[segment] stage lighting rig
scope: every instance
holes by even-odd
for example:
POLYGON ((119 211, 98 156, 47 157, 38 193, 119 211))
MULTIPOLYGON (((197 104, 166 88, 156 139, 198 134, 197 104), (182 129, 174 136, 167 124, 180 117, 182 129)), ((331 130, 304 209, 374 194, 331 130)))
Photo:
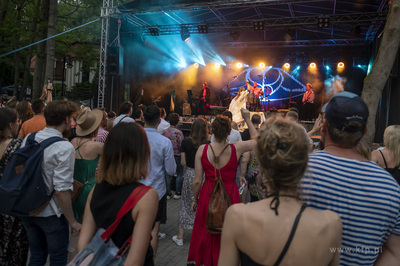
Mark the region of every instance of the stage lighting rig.
POLYGON ((290 67, 290 63, 285 63, 284 66, 285 69, 289 69, 290 67))
POLYGON ((150 27, 149 29, 151 36, 159 36, 159 31, 157 26, 152 26, 154 27, 150 27))
POLYGON ((199 33, 204 33, 202 34, 208 33, 208 25, 206 24, 200 24, 199 23, 198 28, 199 33))
POLYGON ((337 66, 339 67, 337 68, 344 68, 345 64, 343 62, 339 62, 337 66))
POLYGON ((258 20, 260 21, 255 21, 253 22, 253 26, 255 31, 264 30, 264 21, 262 20, 258 20))
POLYGON ((328 17, 319 17, 318 20, 318 24, 317 22, 318 28, 328 28, 330 25, 330 18, 328 17))
POLYGON ((194 67, 197 68, 199 67, 199 64, 198 63, 194 63, 194 67))
POLYGON ((313 68, 317 67, 316 66, 316 63, 312 62, 311 64, 310 62, 310 67, 313 68))
POLYGON ((219 63, 215 63, 215 68, 220 68, 220 64, 219 63))
POLYGON ((259 66, 260 68, 264 68, 265 67, 265 63, 260 63, 259 66))
POLYGON ((239 69, 243 67, 243 64, 242 63, 237 63, 236 65, 238 69, 239 67, 239 69))
POLYGON ((182 41, 185 41, 186 42, 190 40, 190 33, 188 28, 184 26, 181 27, 181 33, 180 31, 182 41))
POLYGON ((237 41, 240 37, 240 31, 230 31, 230 35, 233 41, 237 41))

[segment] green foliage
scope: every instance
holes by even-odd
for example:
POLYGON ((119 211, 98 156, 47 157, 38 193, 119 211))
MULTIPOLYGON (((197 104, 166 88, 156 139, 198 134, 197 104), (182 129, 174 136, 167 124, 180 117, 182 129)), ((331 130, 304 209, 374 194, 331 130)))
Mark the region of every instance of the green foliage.
POLYGON ((89 99, 93 97, 94 90, 94 84, 90 82, 82 82, 80 83, 76 83, 73 87, 71 91, 65 94, 68 99, 74 101, 81 101, 89 99))

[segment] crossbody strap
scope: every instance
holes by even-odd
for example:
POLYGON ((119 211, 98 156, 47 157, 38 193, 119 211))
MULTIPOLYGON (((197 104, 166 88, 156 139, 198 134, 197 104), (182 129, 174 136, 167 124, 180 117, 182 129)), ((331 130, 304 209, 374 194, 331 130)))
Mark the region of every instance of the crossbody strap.
MULTIPOLYGON (((115 219, 115 220, 106 230, 101 236, 101 237, 104 241, 108 242, 114 232, 118 226, 122 219, 136 204, 142 197, 144 195, 148 192, 147 191, 151 189, 152 188, 144 185, 141 185, 132 192, 123 205, 119 211, 115 219)), ((130 245, 130 240, 129 243, 130 245)))
POLYGON ((380 149, 379 151, 384 161, 385 167, 388 168, 387 163, 383 154, 380 149))
POLYGON ((292 241, 298 225, 302 212, 304 211, 307 206, 305 203, 304 203, 301 208, 300 212, 297 215, 291 231, 288 239, 280 255, 274 265, 275 266, 279 265, 283 259, 286 253, 289 248, 292 241))

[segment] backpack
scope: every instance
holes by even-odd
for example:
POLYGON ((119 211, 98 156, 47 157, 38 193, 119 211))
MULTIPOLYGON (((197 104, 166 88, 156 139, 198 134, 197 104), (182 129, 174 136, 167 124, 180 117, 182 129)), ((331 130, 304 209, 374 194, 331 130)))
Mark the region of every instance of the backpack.
POLYGON ((21 217, 34 216, 38 214, 47 206, 53 195, 54 190, 50 193, 47 192, 47 187, 44 181, 41 169, 44 149, 56 142, 65 140, 59 137, 51 137, 39 143, 35 140, 36 131, 28 136, 25 146, 14 152, 11 158, 4 169, 3 176, 0 180, 0 196, 2 203, 0 206, 0 213, 7 214, 13 216, 21 217))
MULTIPOLYGON (((231 201, 225 186, 221 177, 221 173, 219 168, 218 171, 219 175, 217 175, 217 170, 214 166, 215 176, 215 180, 211 195, 208 193, 210 196, 207 214, 206 229, 209 233, 214 234, 221 234, 222 230, 225 214, 228 208, 231 204, 231 201)), ((219 156, 215 156, 214 150, 210 144, 212 152, 214 156, 214 160, 218 165, 219 157, 225 150, 229 145, 229 143, 222 151, 219 156)), ((207 186, 208 191, 208 183, 207 186)))

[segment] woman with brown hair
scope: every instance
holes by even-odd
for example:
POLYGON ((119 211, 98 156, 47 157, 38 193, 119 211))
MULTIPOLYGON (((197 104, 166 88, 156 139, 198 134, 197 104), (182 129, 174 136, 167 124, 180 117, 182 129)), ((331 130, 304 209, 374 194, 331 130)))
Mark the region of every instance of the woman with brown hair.
MULTIPOLYGON (((206 228, 207 213, 211 195, 216 177, 216 173, 220 175, 230 199, 230 204, 235 204, 240 202, 238 187, 236 183, 236 174, 238 166, 238 161, 242 153, 252 150, 256 143, 253 139, 246 141, 238 141, 233 144, 228 144, 227 138, 231 130, 231 124, 228 117, 220 115, 212 122, 212 131, 216 140, 210 144, 206 144, 199 147, 195 157, 195 175, 193 181, 193 195, 192 210, 197 211, 193 227, 192 236, 189 250, 188 261, 188 265, 217 265, 219 257, 221 234, 211 234, 206 228)), ((242 115, 249 127, 252 136, 256 136, 257 132, 250 119, 250 112, 242 108, 242 115)), ((244 178, 240 180, 240 186, 245 182, 244 178)))
POLYGON ((308 138, 303 128, 295 122, 282 118, 278 118, 268 125, 261 131, 256 148, 256 154, 262 171, 264 175, 264 184, 267 189, 267 198, 260 201, 248 204, 238 204, 230 207, 226 213, 223 229, 219 265, 278 265, 282 262, 282 265, 339 265, 340 253, 332 252, 332 248, 340 248, 342 225, 339 216, 335 213, 328 210, 324 211, 308 208, 299 199, 298 185, 307 167, 308 159, 308 138))
MULTIPOLYGON (((147 167, 150 155, 150 149, 146 133, 143 128, 135 123, 119 123, 110 132, 104 145, 104 150, 96 179, 97 183, 90 193, 86 204, 84 218, 78 244, 78 250, 82 250, 91 240, 98 228, 108 228, 114 221, 120 209, 133 190, 143 185, 139 181, 146 178, 147 174, 147 167)), ((131 211, 125 215, 111 238, 114 244, 119 248, 123 245, 128 238, 132 235, 132 240, 126 260, 126 265, 154 265, 153 258, 153 251, 150 244, 150 238, 152 229, 158 208, 158 194, 154 189, 150 189, 138 202, 131 211)))
POLYGON ((16 109, 18 113, 19 118, 18 121, 20 126, 22 126, 23 123, 33 117, 34 113, 32 109, 32 105, 31 102, 24 100, 26 101, 19 102, 16 107, 16 109))
MULTIPOLYGON (((0 214, 0 265, 26 265, 29 245, 26 232, 21 221, 18 217, 8 216, 10 215, 0 214)), ((18 113, 13 109, 5 107, 0 108, 0 155, 1 153, 0 162, 0 178, 2 178, 4 170, 13 153, 21 147, 22 140, 16 138, 18 131, 19 124, 18 121, 18 113)))
POLYGON ((181 146, 181 165, 186 168, 183 178, 182 199, 181 197, 178 216, 178 235, 173 236, 172 239, 178 246, 183 246, 183 239, 184 229, 192 229, 194 221, 195 215, 191 208, 192 204, 193 194, 192 186, 195 170, 195 156, 198 148, 202 145, 208 143, 208 129, 207 122, 201 118, 196 118, 191 127, 190 137, 183 140, 181 146))

